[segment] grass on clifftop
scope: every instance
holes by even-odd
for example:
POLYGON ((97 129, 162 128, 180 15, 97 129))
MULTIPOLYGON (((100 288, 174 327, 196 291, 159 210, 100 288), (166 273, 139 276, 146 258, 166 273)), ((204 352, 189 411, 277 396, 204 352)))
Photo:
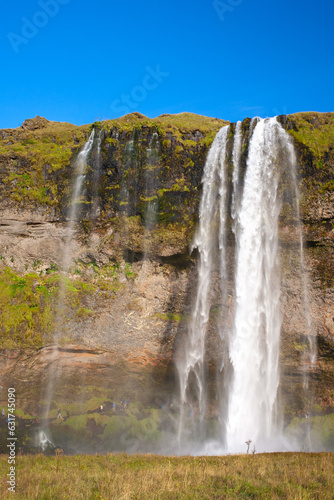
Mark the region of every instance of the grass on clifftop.
POLYGON ((211 118, 190 113, 181 113, 177 115, 162 115, 154 119, 147 118, 139 113, 131 113, 120 118, 78 127, 69 123, 52 122, 40 117, 26 120, 22 126, 15 129, 0 130, 0 165, 3 164, 0 186, 5 196, 17 203, 57 206, 60 200, 59 185, 59 172, 64 183, 64 169, 70 165, 71 160, 75 154, 84 143, 92 126, 104 127, 109 130, 115 127, 121 132, 131 133, 134 129, 138 130, 143 127, 155 128, 163 139, 170 132, 185 148, 196 145, 195 141, 189 140, 187 134, 197 131, 201 134, 198 143, 210 144, 218 130, 228 122, 215 118, 211 118))
MULTIPOLYGON (((92 126, 102 127, 108 130, 115 128, 131 137, 131 133, 144 127, 155 129, 164 143, 170 146, 172 137, 176 139, 174 151, 176 155, 185 151, 196 151, 199 146, 206 148, 210 146, 218 130, 229 122, 217 118, 207 117, 186 112, 177 114, 164 114, 152 119, 136 112, 111 120, 107 120, 90 125, 77 126, 67 123, 52 122, 40 117, 25 121, 21 128, 0 130, 0 162, 2 173, 0 180, 0 194, 16 203, 35 206, 41 205, 59 207, 62 193, 68 188, 71 172, 67 170, 76 154, 87 138, 92 126)), ((298 141, 306 145, 313 154, 318 168, 322 169, 324 153, 334 146, 334 113, 311 113, 289 115, 288 120, 294 123, 294 129, 289 131, 298 141)), ((107 138, 109 142, 118 140, 107 138)), ((332 190, 332 184, 327 188, 332 190)))
POLYGON ((158 132, 163 136, 167 133, 170 133, 180 141, 187 140, 183 137, 188 133, 198 131, 205 136, 199 143, 208 141, 212 141, 214 137, 220 128, 229 123, 221 119, 208 117, 191 113, 186 112, 177 114, 164 114, 152 119, 145 116, 139 113, 133 113, 125 115, 123 117, 112 120, 107 120, 100 123, 107 129, 115 127, 122 131, 131 131, 136 128, 147 127, 156 127, 158 132))
MULTIPOLYGON (((329 150, 330 146, 334 149, 334 113, 326 113, 308 112, 306 113, 298 113, 288 116, 288 119, 294 123, 297 130, 289 130, 290 133, 300 142, 306 145, 311 151, 318 162, 321 162, 324 153, 329 150)), ((321 167, 321 164, 317 164, 321 167)))
POLYGON ((25 121, 22 127, 0 131, 0 163, 6 165, 4 176, 0 179, 5 188, 6 196, 18 203, 24 202, 26 206, 30 202, 39 204, 58 205, 58 185, 56 173, 69 165, 73 152, 78 149, 85 141, 90 126, 77 127, 68 123, 51 122, 40 117, 25 121))
MULTIPOLYGON (((333 455, 328 453, 318 454, 274 453, 272 454, 227 456, 215 457, 169 457, 149 455, 119 455, 93 456, 85 455, 46 457, 41 455, 17 457, 16 482, 15 499, 51 499, 102 500, 154 499, 158 500, 183 499, 240 499, 244 498, 277 499, 333 499, 334 469, 333 455)), ((5 478, 9 470, 7 456, 1 455, 0 460, 1 477, 5 478)), ((12 498, 4 479, 0 488, 1 499, 12 498)))

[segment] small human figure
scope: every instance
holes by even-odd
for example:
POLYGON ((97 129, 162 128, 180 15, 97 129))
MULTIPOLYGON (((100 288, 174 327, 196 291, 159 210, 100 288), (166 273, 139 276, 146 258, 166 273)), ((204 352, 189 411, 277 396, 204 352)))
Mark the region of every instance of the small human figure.
POLYGON ((114 400, 112 407, 115 412, 116 406, 116 404, 114 400))
POLYGON ((60 418, 62 418, 61 411, 61 409, 58 409, 58 412, 57 419, 60 418))
POLYGON ((100 408, 100 412, 102 415, 103 411, 103 406, 101 403, 100 408))
POLYGON ((2 412, 2 418, 6 417, 5 416, 5 411, 3 407, 2 412))

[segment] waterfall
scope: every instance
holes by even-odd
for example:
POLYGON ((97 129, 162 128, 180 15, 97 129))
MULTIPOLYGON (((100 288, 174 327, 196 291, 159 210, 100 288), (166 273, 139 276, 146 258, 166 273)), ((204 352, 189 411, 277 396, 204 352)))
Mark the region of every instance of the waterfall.
POLYGON ((55 446, 51 440, 49 439, 44 431, 39 431, 37 435, 36 436, 36 447, 40 448, 43 452, 47 450, 50 450, 55 449, 55 446))
POLYGON ((143 258, 144 262, 146 260, 150 252, 150 240, 151 230, 155 227, 157 220, 158 202, 158 198, 156 194, 159 186, 159 171, 157 170, 159 166, 159 160, 160 146, 158 133, 154 132, 149 142, 149 146, 146 151, 145 183, 145 194, 147 201, 144 218, 145 222, 143 258))
POLYGON ((99 187, 101 172, 101 148, 103 132, 103 128, 101 128, 98 137, 97 141, 96 156, 94 172, 93 177, 93 182, 92 205, 92 214, 95 219, 100 215, 101 208, 100 210, 99 193, 99 187))
MULTIPOLYGON (((287 149, 287 157, 290 169, 294 200, 295 200, 295 219, 297 223, 297 227, 299 244, 299 271, 301 286, 303 314, 305 321, 305 328, 307 341, 307 345, 304 345, 302 356, 303 382, 304 399, 309 402, 305 411, 305 416, 309 417, 309 411, 314 401, 314 396, 313 392, 309 387, 309 371, 313 368, 316 361, 317 351, 317 343, 316 336, 312 332, 313 328, 310 310, 310 302, 307 284, 308 282, 305 264, 302 228, 300 220, 300 197, 296 169, 297 162, 293 144, 290 136, 285 144, 287 149)), ((310 451, 314 448, 311 437, 311 423, 309 419, 307 423, 304 427, 305 433, 304 442, 300 444, 310 451)))
MULTIPOLYGON (((284 178, 295 187, 293 195, 299 219, 299 206, 296 176, 296 161, 292 140, 275 118, 265 119, 256 118, 251 121, 246 169, 242 168, 243 135, 241 122, 236 123, 232 140, 229 126, 223 127, 216 136, 207 157, 202 181, 203 187, 199 213, 199 225, 192 247, 198 249, 199 255, 197 288, 187 334, 177 361, 180 390, 180 411, 178 431, 178 445, 181 452, 209 453, 246 452, 246 441, 251 440, 257 451, 269 451, 286 449, 282 426, 282 412, 278 407, 280 336, 282 323, 280 262, 278 232, 284 178), (212 435, 212 407, 209 403, 209 382, 206 378, 206 341, 214 327, 210 315, 212 297, 218 293, 222 311, 218 317, 217 357, 221 359, 217 376, 217 393, 219 411, 218 430, 212 435), (217 272, 220 276, 220 292, 215 289, 217 272), (230 220, 235 243, 229 237, 230 220), (233 168, 230 176, 230 164, 233 168)), ((302 235, 299 222, 301 273, 305 310, 308 306, 306 279, 304 273, 302 235)), ((314 351, 310 340, 310 360, 314 351)), ((307 324, 309 315, 306 311, 307 324)))
POLYGON ((88 140, 79 154, 75 163, 75 178, 74 187, 71 199, 66 235, 66 239, 63 251, 62 267, 66 271, 69 265, 69 259, 71 252, 71 243, 73 236, 75 223, 77 219, 79 204, 79 198, 82 193, 82 188, 85 177, 84 170, 87 164, 87 159, 93 145, 95 132, 94 128, 88 140))
POLYGON ((147 165, 145 173, 146 189, 146 193, 147 197, 155 198, 149 201, 146 211, 145 218, 145 229, 149 230, 153 228, 156 222, 157 206, 158 202, 156 197, 152 197, 152 194, 156 192, 157 188, 157 175, 156 170, 159 165, 159 159, 160 145, 158 136, 158 132, 154 132, 150 140, 149 145, 146 152, 147 160, 147 165))
POLYGON ((236 218, 236 232, 235 310, 233 336, 231 340, 229 353, 233 369, 229 398, 227 425, 227 449, 239 452, 244 450, 244 443, 250 438, 254 443, 261 439, 268 443, 274 434, 276 397, 279 383, 279 366, 278 366, 281 319, 279 308, 280 288, 278 253, 278 217, 281 205, 277 195, 279 178, 279 173, 275 166, 277 151, 277 129, 279 125, 275 119, 259 120, 254 130, 250 143, 242 199, 236 218))
MULTIPOLYGON (((216 200, 219 192, 220 197, 225 194, 226 184, 224 177, 225 169, 225 154, 229 130, 228 126, 221 129, 216 136, 208 154, 203 177, 203 192, 200 205, 199 220, 199 227, 192 246, 192 250, 197 248, 200 256, 197 293, 191 317, 188 335, 183 356, 178 357, 177 366, 179 375, 181 408, 178 437, 180 446, 183 442, 188 440, 185 427, 189 424, 187 417, 189 414, 193 417, 195 409, 199 420, 197 431, 198 438, 203 439, 203 423, 206 405, 206 395, 204 374, 203 370, 205 339, 210 309, 209 297, 210 293, 210 281, 213 264, 214 242, 214 221, 217 215, 216 200)), ((220 216, 223 211, 223 200, 219 210, 220 216)))
MULTIPOLYGON (((78 214, 78 201, 82 191, 83 182, 85 177, 84 171, 87 164, 88 156, 92 148, 95 134, 95 129, 93 129, 88 140, 78 155, 75 164, 75 179, 68 217, 68 223, 65 242, 63 249, 62 262, 62 268, 64 272, 68 271, 70 261, 71 249, 71 245, 74 232, 74 228, 78 214)), ((53 340, 56 346, 51 352, 47 374, 48 379, 45 391, 45 397, 46 405, 44 410, 45 428, 47 429, 49 425, 49 415, 55 384, 59 375, 60 369, 58 362, 58 344, 62 327, 61 315, 65 300, 65 283, 61 278, 59 286, 59 290, 53 332, 53 340)))
MULTIPOLYGON (((233 220, 235 221, 238 209, 239 201, 239 192, 240 170, 241 149, 242 141, 242 122, 238 121, 236 125, 234 138, 234 142, 232 155, 233 165, 232 184, 233 190, 231 211, 231 215, 233 220)), ((235 223, 233 226, 233 230, 235 233, 235 223)))

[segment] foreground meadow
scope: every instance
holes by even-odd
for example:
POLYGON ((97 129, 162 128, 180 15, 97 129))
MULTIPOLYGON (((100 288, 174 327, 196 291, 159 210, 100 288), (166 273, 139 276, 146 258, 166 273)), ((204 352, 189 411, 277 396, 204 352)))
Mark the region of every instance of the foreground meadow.
POLYGON ((0 492, 0 498, 8 498, 13 495, 18 499, 97 499, 101 500, 132 499, 198 499, 253 498, 273 499, 277 498, 298 499, 333 499, 334 469, 333 453, 274 453, 270 454, 241 455, 216 457, 171 457, 151 455, 128 455, 124 454, 59 456, 27 455, 17 457, 16 494, 7 491, 6 478, 8 471, 7 456, 0 455, 0 469, 2 480, 0 492))

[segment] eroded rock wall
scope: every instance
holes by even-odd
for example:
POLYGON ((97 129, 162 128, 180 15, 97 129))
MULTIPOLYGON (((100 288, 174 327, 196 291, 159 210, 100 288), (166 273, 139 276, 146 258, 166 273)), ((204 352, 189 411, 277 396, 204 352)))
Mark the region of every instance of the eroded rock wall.
MULTIPOLYGON (((173 361, 186 331, 197 282, 196 253, 189 255, 189 247, 197 222, 202 175, 207 152, 215 133, 225 122, 219 121, 201 127, 199 119, 194 127, 188 123, 149 122, 140 116, 131 116, 130 122, 96 124, 97 133, 86 176, 84 193, 80 200, 79 222, 71 244, 71 270, 67 274, 60 271, 66 236, 68 207, 70 202, 71 178, 78 149, 89 134, 88 126, 55 131, 49 123, 36 124, 39 128, 2 132, 1 169, 0 245, 2 282, 2 337, 3 353, 2 376, 31 381, 39 378, 46 366, 44 346, 52 343, 56 313, 58 334, 62 340, 64 350, 59 352, 60 359, 64 359, 64 372, 70 377, 86 370, 96 349, 101 350, 100 362, 91 364, 91 373, 99 363, 106 368, 97 369, 92 384, 98 386, 113 363, 133 362, 134 371, 130 370, 128 389, 137 375, 147 381, 159 375, 161 393, 165 394, 177 386, 173 361), (59 291, 62 279, 66 281, 66 299, 59 314, 59 291), (149 206, 155 209, 153 225, 145 224, 149 206), (149 158, 153 135, 157 133, 156 156, 149 158), (50 160, 38 141, 49 146, 53 155, 50 160), (98 135, 102 125, 100 158, 96 153, 98 135), (83 356, 79 349, 87 351, 85 368, 81 370, 83 356), (23 350, 28 346, 43 348, 37 352, 23 350), (40 169, 34 167, 35 155, 40 169), (20 309, 23 300, 28 309, 20 309), (16 361, 8 365, 8 358, 16 361)), ((302 216, 310 309, 314 335, 317 339, 318 360, 310 370, 310 382, 314 390, 314 401, 326 412, 333 408, 334 369, 333 364, 334 326, 333 293, 333 144, 331 131, 333 115, 280 117, 281 122, 294 137, 299 166, 302 216)), ((299 245, 296 230, 289 227, 289 202, 283 205, 280 227, 282 262, 282 343, 281 348, 282 384, 287 419, 309 410, 310 401, 305 401, 303 390, 303 351, 306 341, 306 329, 303 311, 302 286, 295 257, 299 245)), ((208 371, 214 373, 218 357, 216 324, 219 296, 218 292, 210 316, 207 355, 208 371)), ((230 269, 233 269, 233 235, 229 240, 230 269)), ((250 119, 243 122, 244 139, 249 135, 250 119)), ((246 140, 242 155, 242 169, 246 167, 247 145, 246 140)), ((24 404, 32 411, 30 396, 24 404)), ((231 301, 227 321, 231 316, 234 305, 231 301)), ((212 289, 219 289, 214 277, 212 289)), ((113 375, 111 385, 119 383, 113 375)))

